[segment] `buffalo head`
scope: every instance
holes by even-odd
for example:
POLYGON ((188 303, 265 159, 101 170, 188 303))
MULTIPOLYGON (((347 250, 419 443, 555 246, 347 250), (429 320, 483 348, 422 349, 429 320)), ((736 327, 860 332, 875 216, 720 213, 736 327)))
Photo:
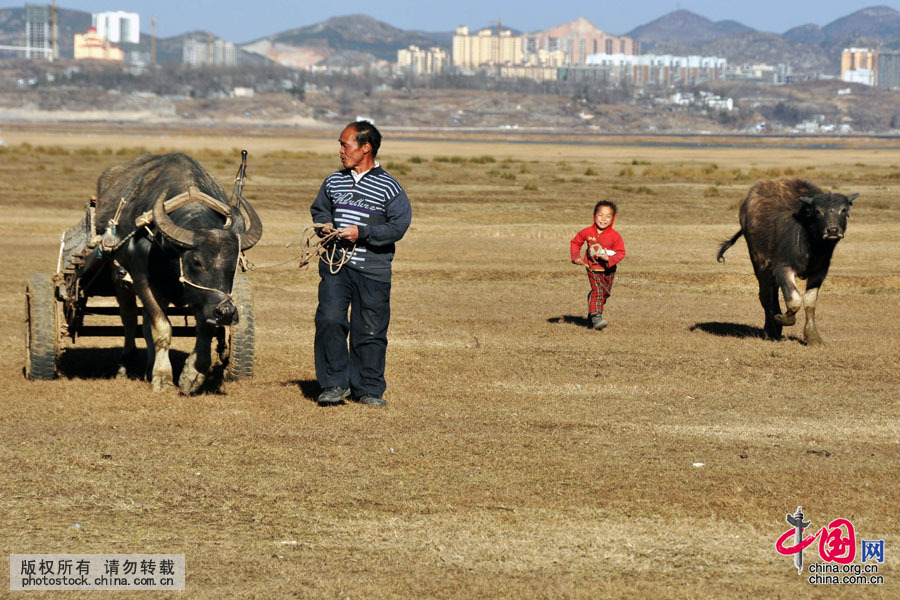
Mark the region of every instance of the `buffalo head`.
POLYGON ((848 196, 841 194, 832 193, 799 198, 801 204, 797 216, 811 229, 815 239, 831 241, 838 241, 844 237, 847 222, 851 209, 853 200, 860 195, 855 193, 848 196))
POLYGON ((231 296, 234 276, 237 269, 240 251, 247 250, 258 242, 262 233, 262 224, 257 214, 248 203, 242 202, 247 212, 246 219, 240 212, 239 207, 227 218, 228 228, 205 228, 194 230, 175 224, 164 209, 164 195, 158 198, 153 209, 153 219, 163 237, 177 247, 180 279, 184 289, 183 299, 194 311, 197 321, 211 325, 228 325, 238 320, 237 310, 231 296), (247 220, 250 224, 249 228, 245 226, 247 220))

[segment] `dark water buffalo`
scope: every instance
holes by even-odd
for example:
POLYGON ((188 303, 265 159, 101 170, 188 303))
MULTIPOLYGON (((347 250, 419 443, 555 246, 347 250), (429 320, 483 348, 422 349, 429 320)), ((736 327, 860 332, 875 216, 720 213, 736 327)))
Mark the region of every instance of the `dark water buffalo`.
POLYGON ((186 394, 196 392, 204 381, 211 363, 210 346, 217 325, 229 325, 238 318, 231 294, 240 252, 251 248, 262 236, 262 223, 253 208, 238 196, 233 205, 213 177, 193 159, 181 153, 162 155, 144 154, 132 161, 109 168, 99 177, 97 193, 97 234, 105 233, 103 246, 114 260, 113 283, 126 333, 120 376, 125 374, 125 358, 135 351, 134 331, 137 323, 136 298, 140 298, 143 309, 143 331, 147 344, 147 370, 155 392, 174 384, 169 352, 173 328, 166 314, 168 305, 187 306, 196 318, 196 344, 183 369, 177 386, 186 394), (163 202, 179 196, 183 202, 168 214, 163 202), (117 222, 115 236, 106 227, 111 219, 117 222))
POLYGON ((735 235, 721 244, 717 257, 719 263, 724 261, 724 253, 743 235, 746 239, 751 259, 759 285, 759 297, 765 312, 765 333, 769 338, 780 339, 783 327, 795 324, 795 314, 804 305, 806 313, 805 338, 809 345, 823 343, 815 324, 815 308, 819 289, 827 274, 836 244, 843 238, 852 203, 858 194, 845 195, 825 192, 808 181, 797 179, 762 182, 752 187, 739 212, 741 228, 735 235), (807 280, 806 291, 802 294, 797 290, 797 278, 807 280), (784 295, 787 310, 781 312, 778 295, 779 287, 784 295))

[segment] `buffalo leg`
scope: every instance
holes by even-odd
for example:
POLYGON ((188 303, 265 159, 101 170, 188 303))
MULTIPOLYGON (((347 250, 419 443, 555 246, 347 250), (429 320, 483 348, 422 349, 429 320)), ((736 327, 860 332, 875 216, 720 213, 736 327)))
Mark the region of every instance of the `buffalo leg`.
POLYGON ((114 288, 120 311, 120 316, 125 330, 123 350, 120 358, 116 378, 122 378, 127 377, 127 365, 136 352, 135 336, 138 312, 135 293, 131 287, 124 284, 120 281, 114 281, 114 288))
POLYGON ((135 290, 140 298, 144 307, 143 320, 143 331, 147 346, 148 371, 150 375, 153 392, 161 391, 173 385, 173 376, 169 353, 172 335, 172 328, 167 316, 161 305, 166 305, 167 301, 156 298, 145 281, 135 281, 135 290))
POLYGON ((197 392, 204 382, 208 371, 211 365, 211 341, 214 334, 214 327, 199 323, 196 328, 197 335, 194 349, 186 361, 179 380, 179 387, 182 393, 188 395, 197 392))
POLYGON ((808 345, 815 345, 822 344, 823 341, 817 329, 815 322, 816 302, 821 281, 817 282, 810 281, 803 298, 806 316, 806 321, 804 329, 804 335, 808 345))
POLYGON ((775 340, 781 339, 782 333, 782 325, 775 321, 775 317, 780 311, 780 307, 778 297, 778 289, 774 277, 769 273, 758 273, 759 289, 759 298, 765 313, 765 320, 764 329, 766 337, 775 340))
POLYGON ((792 269, 784 268, 777 271, 776 276, 780 287, 785 299, 786 307, 784 313, 775 315, 775 321, 784 326, 790 326, 795 324, 796 320, 796 314, 803 305, 803 298, 797 288, 796 281, 796 275, 792 269))

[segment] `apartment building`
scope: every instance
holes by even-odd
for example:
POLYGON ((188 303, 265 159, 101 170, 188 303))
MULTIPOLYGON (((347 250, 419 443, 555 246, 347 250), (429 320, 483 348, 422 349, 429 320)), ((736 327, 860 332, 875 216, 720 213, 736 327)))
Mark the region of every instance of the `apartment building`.
POLYGON ((900 52, 893 50, 888 51, 880 50, 877 59, 877 86, 892 89, 896 89, 900 88, 900 52))
POLYGON ((233 43, 218 38, 214 38, 210 35, 206 39, 184 38, 182 48, 182 62, 195 66, 233 66, 237 64, 237 50, 233 43))
POLYGON ((410 45, 407 49, 399 49, 397 55, 397 61, 398 69, 418 75, 430 75, 442 73, 448 65, 448 57, 445 51, 437 47, 432 47, 428 49, 422 49, 414 45, 410 45))
POLYGON ((92 23, 98 35, 113 43, 131 43, 136 44, 140 43, 140 19, 139 14, 120 11, 111 11, 92 14, 92 23))
MULTIPOLYGON (((558 54, 563 57, 560 66, 569 65, 586 65, 586 57, 595 54, 608 54, 636 55, 641 53, 639 41, 623 36, 616 36, 605 33, 582 16, 574 21, 550 29, 529 34, 523 36, 524 50, 527 61, 532 64, 547 65, 543 60, 558 54)), ((558 58, 550 58, 555 62, 560 62, 558 58)))
POLYGON ((453 66, 463 70, 476 70, 486 66, 517 65, 525 61, 521 36, 513 36, 511 30, 495 29, 482 29, 472 36, 467 26, 459 26, 453 38, 452 53, 453 66))
POLYGON ((586 57, 584 68, 568 68, 560 70, 560 80, 580 80, 603 81, 614 83, 626 81, 638 87, 650 86, 691 85, 703 82, 726 79, 727 59, 718 57, 658 55, 592 54, 586 57))
POLYGON ((849 82, 895 89, 900 88, 900 53, 896 50, 887 50, 851 47, 843 50, 841 60, 841 80, 849 82))
POLYGON ((877 51, 867 48, 856 48, 852 47, 843 49, 841 60, 841 81, 857 83, 873 86, 877 80, 877 51))

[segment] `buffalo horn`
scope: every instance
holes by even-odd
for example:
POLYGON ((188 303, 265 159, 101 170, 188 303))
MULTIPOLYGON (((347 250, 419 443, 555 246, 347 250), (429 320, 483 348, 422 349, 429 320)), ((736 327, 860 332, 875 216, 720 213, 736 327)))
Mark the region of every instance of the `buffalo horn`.
POLYGON ((804 204, 811 205, 813 204, 814 198, 810 197, 804 197, 799 197, 799 201, 804 204))
MULTIPOLYGON (((237 230, 234 232, 240 235, 241 247, 242 252, 248 250, 254 246, 260 239, 262 235, 262 223, 258 215, 249 202, 241 196, 238 196, 239 203, 245 207, 250 224, 249 228, 246 227, 246 220, 242 218, 240 220, 243 225, 242 230, 237 230)), ((236 212, 240 214, 239 206, 236 212)))
POLYGON ((854 193, 849 195, 848 194, 847 199, 848 203, 852 204, 853 200, 855 200, 859 195, 859 193, 854 193))
POLYGON ((153 208, 153 219, 161 233, 169 240, 175 244, 184 248, 191 248, 196 246, 196 238, 195 233, 174 223, 169 217, 165 210, 164 203, 167 195, 164 193, 157 198, 153 208))

